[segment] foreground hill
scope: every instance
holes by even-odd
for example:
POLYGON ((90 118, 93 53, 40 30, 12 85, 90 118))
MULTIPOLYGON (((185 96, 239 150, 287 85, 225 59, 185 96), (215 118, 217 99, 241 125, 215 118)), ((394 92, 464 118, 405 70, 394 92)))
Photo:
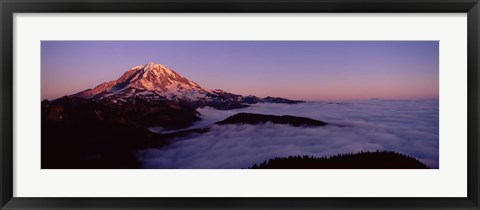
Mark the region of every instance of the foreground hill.
POLYGON ((352 154, 341 154, 329 157, 297 156, 291 156, 284 158, 274 158, 259 164, 260 165, 255 164, 250 168, 255 169, 429 169, 426 165, 414 158, 406 155, 390 151, 377 151, 375 152, 363 152, 352 154))
POLYGON ((121 111, 100 103, 87 99, 71 97, 65 97, 52 101, 42 101, 41 130, 41 157, 42 168, 136 168, 140 166, 134 153, 140 149, 165 146, 173 139, 195 133, 207 132, 207 129, 197 129, 167 134, 159 134, 151 132, 143 126, 148 122, 162 123, 167 127, 182 127, 191 120, 182 120, 179 115, 196 116, 192 113, 184 113, 186 109, 179 109, 170 107, 165 104, 157 104, 158 108, 154 106, 144 109, 139 105, 136 110, 125 110, 121 111))

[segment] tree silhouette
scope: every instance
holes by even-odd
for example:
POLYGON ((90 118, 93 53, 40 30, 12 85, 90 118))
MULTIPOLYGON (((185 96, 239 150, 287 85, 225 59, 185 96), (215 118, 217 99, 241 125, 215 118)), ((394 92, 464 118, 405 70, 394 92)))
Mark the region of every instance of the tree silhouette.
POLYGON ((407 155, 398 153, 393 151, 378 151, 373 152, 346 153, 327 157, 317 157, 305 155, 300 157, 300 155, 284 157, 276 157, 258 164, 254 164, 250 169, 428 169, 429 167, 416 159, 407 155))

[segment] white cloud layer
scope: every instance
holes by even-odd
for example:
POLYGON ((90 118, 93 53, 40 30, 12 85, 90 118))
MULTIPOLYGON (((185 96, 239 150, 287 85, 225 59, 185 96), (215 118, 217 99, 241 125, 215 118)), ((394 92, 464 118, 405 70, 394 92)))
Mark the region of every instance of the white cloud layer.
POLYGON ((138 156, 145 168, 202 168, 206 169, 229 168, 246 168, 274 157, 285 157, 291 155, 311 155, 319 157, 352 152, 382 150, 390 150, 406 154, 414 157, 433 168, 438 168, 439 111, 438 100, 389 101, 385 100, 364 100, 362 101, 334 102, 310 102, 298 104, 257 104, 244 109, 230 110, 223 111, 210 108, 203 108, 198 110, 202 115, 203 120, 191 127, 205 127, 240 112, 280 115, 302 116, 324 121, 333 125, 322 127, 295 127, 268 123, 263 125, 214 125, 210 131, 204 134, 187 139, 180 139, 168 146, 161 148, 155 148, 139 151, 138 156))

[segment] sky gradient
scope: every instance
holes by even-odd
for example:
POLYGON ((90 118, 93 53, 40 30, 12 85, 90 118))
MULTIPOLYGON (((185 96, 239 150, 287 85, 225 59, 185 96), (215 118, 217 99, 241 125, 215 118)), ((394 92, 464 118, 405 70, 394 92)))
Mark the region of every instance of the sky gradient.
POLYGON ((241 95, 272 96, 304 100, 341 100, 379 98, 386 99, 430 99, 439 97, 439 43, 435 41, 41 41, 41 98, 50 100, 94 87, 103 82, 115 80, 130 68, 150 62, 159 63, 171 68, 180 74, 206 88, 223 90, 241 95))

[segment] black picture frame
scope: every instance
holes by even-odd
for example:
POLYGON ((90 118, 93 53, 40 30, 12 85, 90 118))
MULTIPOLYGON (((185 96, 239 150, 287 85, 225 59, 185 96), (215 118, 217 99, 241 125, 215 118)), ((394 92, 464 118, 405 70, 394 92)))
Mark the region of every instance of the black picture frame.
POLYGON ((0 117, 1 121, 0 132, 1 136, 0 153, 1 157, 0 174, 0 209, 52 209, 56 208, 105 209, 263 209, 369 209, 375 208, 416 209, 479 209, 479 154, 480 150, 478 141, 479 133, 478 125, 479 113, 479 49, 479 21, 480 5, 478 0, 338 0, 222 0, 71 0, 0 0, 1 16, 1 54, 0 58, 1 72, 0 92, 1 108, 0 117), (13 13, 125 13, 152 13, 156 12, 169 13, 205 12, 222 13, 257 13, 261 12, 272 13, 288 12, 301 13, 316 13, 320 12, 337 13, 367 13, 467 13, 468 23, 468 157, 468 196, 464 198, 280 198, 37 198, 13 197, 13 114, 14 107, 13 97, 13 13))

